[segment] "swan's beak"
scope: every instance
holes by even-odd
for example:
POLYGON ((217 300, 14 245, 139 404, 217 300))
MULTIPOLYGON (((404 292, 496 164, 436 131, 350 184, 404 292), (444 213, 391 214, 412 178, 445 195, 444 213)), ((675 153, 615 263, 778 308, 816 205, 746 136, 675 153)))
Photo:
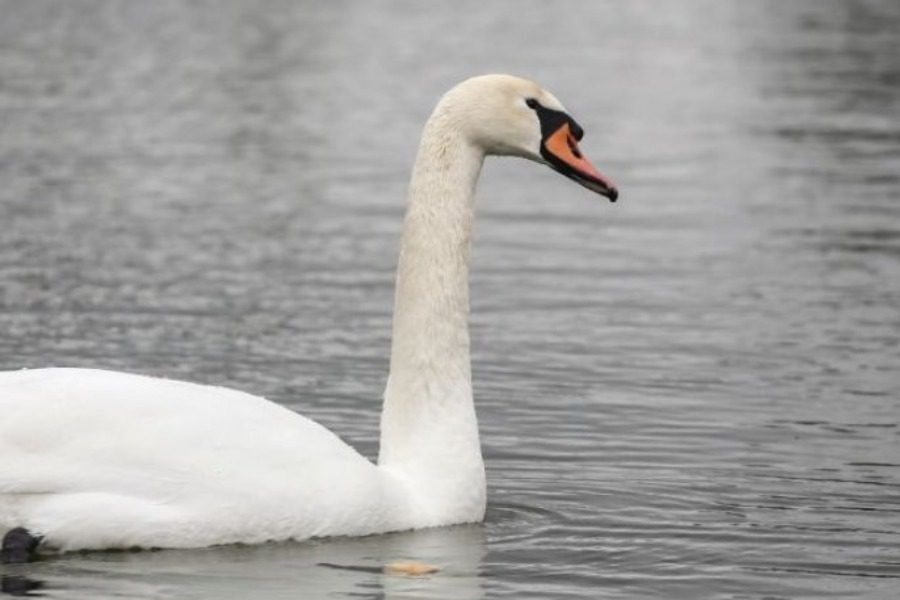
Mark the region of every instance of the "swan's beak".
POLYGON ((576 123, 566 116, 565 120, 560 124, 555 128, 550 130, 541 142, 541 154, 550 165, 554 169, 585 187, 608 198, 611 202, 615 202, 618 196, 618 192, 614 184, 597 170, 581 152, 577 143, 583 136, 583 130, 576 123))

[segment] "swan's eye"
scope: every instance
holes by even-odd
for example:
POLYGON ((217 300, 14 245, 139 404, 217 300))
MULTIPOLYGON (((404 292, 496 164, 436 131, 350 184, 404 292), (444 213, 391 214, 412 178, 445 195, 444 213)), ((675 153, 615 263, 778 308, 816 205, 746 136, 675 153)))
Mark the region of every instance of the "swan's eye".
POLYGON ((525 102, 528 107, 532 109, 537 109, 540 105, 536 99, 532 98, 528 98, 525 102))

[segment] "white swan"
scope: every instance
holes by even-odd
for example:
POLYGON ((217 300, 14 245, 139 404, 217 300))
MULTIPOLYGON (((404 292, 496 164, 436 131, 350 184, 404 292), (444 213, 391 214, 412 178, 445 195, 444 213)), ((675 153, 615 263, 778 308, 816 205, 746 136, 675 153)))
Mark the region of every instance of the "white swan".
POLYGON ((486 486, 471 387, 468 324, 468 271, 475 185, 486 154, 518 156, 545 163, 588 188, 615 200, 617 190, 582 156, 576 145, 583 133, 555 97, 532 82, 506 75, 487 75, 466 80, 443 96, 426 124, 413 171, 399 259, 390 368, 381 421, 381 446, 376 466, 322 426, 266 399, 234 390, 102 370, 56 368, 0 372, 0 533, 5 532, 3 553, 8 561, 29 559, 36 543, 57 550, 145 547, 190 547, 342 535, 360 535, 483 520, 486 501, 486 486))

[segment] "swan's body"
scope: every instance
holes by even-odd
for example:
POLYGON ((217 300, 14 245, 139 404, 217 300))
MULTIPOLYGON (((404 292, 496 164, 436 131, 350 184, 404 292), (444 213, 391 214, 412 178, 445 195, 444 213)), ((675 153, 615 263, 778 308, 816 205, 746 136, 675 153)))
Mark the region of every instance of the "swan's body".
POLYGON ((65 549, 123 547, 190 547, 232 542, 255 542, 290 537, 371 533, 409 525, 397 521, 407 498, 398 484, 325 428, 274 403, 238 391, 108 371, 77 369, 43 369, 0 373, 0 458, 0 529, 22 526, 46 536, 47 542, 65 549))
POLYGON ((216 544, 373 533, 477 521, 484 517, 486 488, 471 386, 468 328, 468 269, 475 186, 485 154, 515 154, 549 164, 587 187, 615 198, 615 191, 576 151, 581 129, 563 112, 557 100, 533 83, 508 76, 486 76, 465 81, 444 96, 426 125, 413 173, 399 261, 390 377, 385 394, 379 461, 374 465, 322 426, 262 398, 232 390, 128 374, 88 369, 38 369, 0 373, 0 532, 21 527, 40 537, 44 546, 60 549, 147 547, 196 547, 216 544))

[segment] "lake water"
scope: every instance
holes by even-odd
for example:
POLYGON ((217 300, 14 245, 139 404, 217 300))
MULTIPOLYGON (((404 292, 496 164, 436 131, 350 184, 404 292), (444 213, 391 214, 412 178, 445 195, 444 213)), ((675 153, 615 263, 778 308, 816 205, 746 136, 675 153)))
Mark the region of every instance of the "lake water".
POLYGON ((581 146, 623 191, 614 206, 533 163, 493 159, 482 176, 472 281, 472 332, 475 390, 490 487, 485 524, 364 538, 201 550, 70 555, 2 570, 4 592, 18 593, 39 582, 48 598, 897 598, 900 580, 900 4, 893 0, 545 2, 67 2, 3 0, 0 14, 0 368, 79 366, 119 369, 224 385, 267 396, 330 427, 369 457, 377 451, 379 400, 386 379, 394 265, 407 179, 422 124, 442 91, 473 73, 512 72, 536 79, 559 96, 588 132, 581 146), (443 571, 421 579, 383 575, 380 565, 403 558, 435 563, 443 571))

